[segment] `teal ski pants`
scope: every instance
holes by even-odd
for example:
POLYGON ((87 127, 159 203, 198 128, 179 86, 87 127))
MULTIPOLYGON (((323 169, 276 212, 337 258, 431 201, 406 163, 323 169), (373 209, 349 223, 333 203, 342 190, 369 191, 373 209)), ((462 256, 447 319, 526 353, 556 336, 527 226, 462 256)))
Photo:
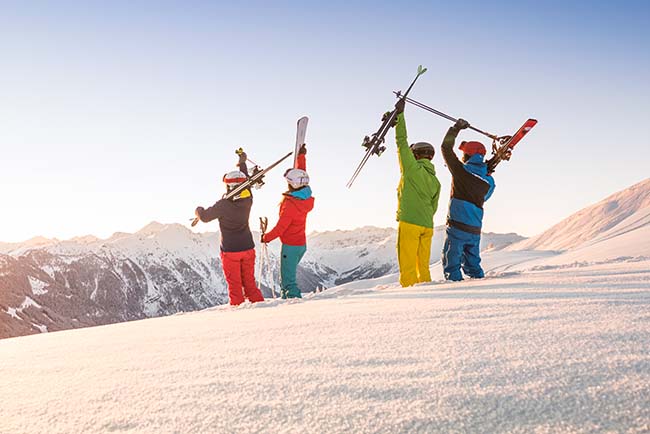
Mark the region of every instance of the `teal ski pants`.
POLYGON ((296 280, 297 267, 299 263, 306 251, 306 245, 300 246, 293 246, 283 244, 281 250, 281 279, 282 283, 281 294, 281 298, 302 298, 301 293, 296 280))

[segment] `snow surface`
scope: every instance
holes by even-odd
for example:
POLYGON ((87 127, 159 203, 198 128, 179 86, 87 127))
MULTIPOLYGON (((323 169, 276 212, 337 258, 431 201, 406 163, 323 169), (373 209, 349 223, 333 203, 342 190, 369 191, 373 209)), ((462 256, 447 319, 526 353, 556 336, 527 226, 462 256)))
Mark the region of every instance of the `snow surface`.
POLYGON ((32 293, 35 295, 42 295, 48 293, 47 289, 45 289, 48 285, 44 282, 38 279, 28 276, 28 279, 32 289, 32 293))
MULTIPOLYGON (((26 309, 30 307, 42 308, 39 304, 29 297, 26 296, 24 300, 18 308, 8 307, 5 313, 16 319, 21 320, 23 319, 17 314, 22 313, 26 309)), ((39 330, 41 330, 38 326, 39 330)))
POLYGON ((557 266, 548 263, 559 256, 542 252, 498 252, 484 256, 489 278, 455 283, 434 283, 398 289, 395 276, 352 283, 293 302, 275 300, 232 308, 224 306, 188 314, 0 341, 0 432, 22 433, 119 432, 257 432, 300 433, 345 432, 649 432, 650 424, 650 259, 637 258, 604 263, 557 266))

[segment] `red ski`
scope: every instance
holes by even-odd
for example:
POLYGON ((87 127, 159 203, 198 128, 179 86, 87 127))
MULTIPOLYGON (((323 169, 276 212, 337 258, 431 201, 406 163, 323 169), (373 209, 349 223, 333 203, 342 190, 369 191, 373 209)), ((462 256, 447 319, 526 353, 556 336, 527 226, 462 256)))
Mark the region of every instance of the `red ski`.
POLYGON ((536 125, 538 121, 534 119, 528 119, 513 136, 506 136, 499 138, 500 145, 498 147, 495 140, 492 149, 493 157, 487 161, 488 169, 488 173, 492 173, 500 161, 505 160, 510 160, 512 150, 517 143, 536 125))

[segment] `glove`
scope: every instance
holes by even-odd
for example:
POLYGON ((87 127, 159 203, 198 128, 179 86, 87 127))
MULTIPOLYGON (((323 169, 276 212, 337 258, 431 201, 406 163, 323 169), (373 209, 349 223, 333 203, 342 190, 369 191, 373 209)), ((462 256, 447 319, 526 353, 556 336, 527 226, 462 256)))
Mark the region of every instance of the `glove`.
POLYGON ((262 243, 266 243, 264 239, 265 235, 263 232, 260 237, 260 242, 262 243))
POLYGON ((246 162, 247 160, 247 155, 242 148, 240 148, 235 151, 239 158, 238 164, 241 164, 246 162))
POLYGON ((307 145, 303 143, 299 149, 299 150, 298 154, 302 155, 306 155, 307 151, 306 146, 307 145))
POLYGON ((399 98, 395 105, 395 108, 397 112, 397 114, 400 114, 404 112, 406 102, 405 98, 399 98))
POLYGON ((497 165, 494 157, 492 158, 491 158, 486 162, 487 166, 487 173, 488 175, 492 175, 494 173, 496 166, 497 165))
POLYGON ((200 220, 202 214, 205 210, 204 208, 199 206, 195 210, 195 216, 199 218, 200 220))
POLYGON ((453 128, 457 131, 459 131, 468 128, 470 125, 466 120, 462 119, 458 119, 452 128, 453 128))

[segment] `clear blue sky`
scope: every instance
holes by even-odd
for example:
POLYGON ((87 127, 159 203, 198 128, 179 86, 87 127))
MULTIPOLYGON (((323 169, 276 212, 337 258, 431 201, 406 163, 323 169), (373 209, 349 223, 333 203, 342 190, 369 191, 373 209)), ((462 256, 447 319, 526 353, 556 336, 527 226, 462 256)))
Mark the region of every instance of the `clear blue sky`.
MULTIPOLYGON (((370 161, 351 191, 344 186, 363 154, 361 139, 378 128, 381 114, 395 103, 390 91, 407 87, 419 63, 428 67, 411 96, 496 134, 512 133, 529 116, 541 121, 518 148, 511 162, 502 163, 496 174, 497 191, 486 205, 485 230, 533 235, 575 211, 648 176, 650 101, 650 5, 647 1, 599 2, 407 2, 246 2, 80 2, 5 2, 0 16, 0 137, 1 241, 17 241, 39 234, 63 238, 90 233, 105 237, 116 231, 134 231, 153 220, 186 224, 196 205, 210 206, 223 192, 220 176, 235 163, 234 148, 243 145, 254 160, 268 164, 293 146, 296 118, 310 116, 308 166, 317 203, 308 223, 311 230, 394 225, 398 171, 392 130, 387 141, 389 152, 370 161)), ((406 113, 410 140, 440 143, 449 122, 409 107, 406 113)), ((273 222, 283 187, 281 168, 270 175, 266 188, 257 192, 252 218, 268 214, 273 222)), ((435 224, 444 223, 450 180, 439 154, 434 161, 444 188, 435 224)), ((465 132, 462 139, 484 139, 465 132)))

